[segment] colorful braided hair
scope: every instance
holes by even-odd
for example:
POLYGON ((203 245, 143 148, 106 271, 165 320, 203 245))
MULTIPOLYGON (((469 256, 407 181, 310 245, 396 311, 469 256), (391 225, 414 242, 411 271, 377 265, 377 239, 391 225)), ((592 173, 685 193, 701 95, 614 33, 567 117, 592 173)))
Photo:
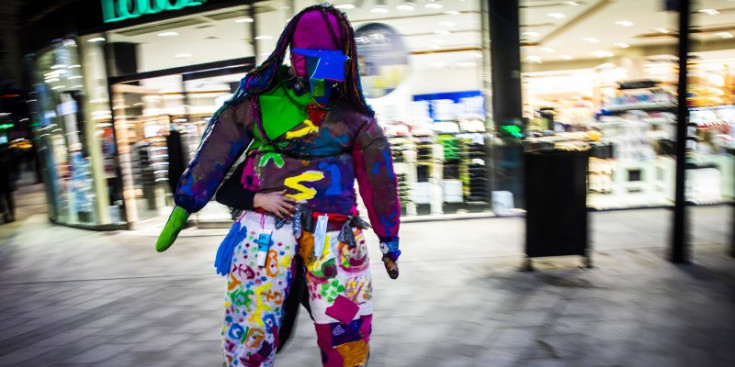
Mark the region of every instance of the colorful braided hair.
MULTIPOLYGON (((326 19, 328 13, 334 15, 338 22, 343 47, 342 52, 349 58, 344 82, 338 84, 339 95, 349 104, 360 112, 374 117, 374 112, 368 105, 363 94, 359 75, 357 53, 354 34, 354 30, 345 14, 328 3, 324 3, 307 7, 294 16, 289 22, 280 36, 275 49, 264 62, 256 67, 242 79, 239 86, 231 98, 226 101, 212 116, 203 134, 202 141, 207 137, 219 115, 228 108, 241 102, 249 96, 255 96, 271 90, 277 82, 277 76, 293 37, 296 27, 302 15, 311 11, 320 11, 326 19)), ((256 112, 258 106, 253 106, 256 112)))
MULTIPOLYGON (((363 113, 373 115, 374 113, 365 101, 360 82, 356 46, 354 38, 354 31, 346 15, 328 3, 308 7, 302 10, 291 19, 282 33, 277 43, 276 48, 264 62, 249 73, 244 80, 244 90, 249 95, 256 95, 272 89, 277 81, 275 77, 285 57, 287 49, 291 44, 296 27, 302 15, 311 11, 320 11, 326 22, 328 12, 336 17, 339 27, 339 33, 343 41, 343 47, 342 52, 349 58, 346 69, 345 82, 339 84, 339 90, 348 103, 363 113)), ((331 28, 330 24, 327 20, 327 25, 331 28)), ((332 34, 336 41, 336 36, 332 34)))

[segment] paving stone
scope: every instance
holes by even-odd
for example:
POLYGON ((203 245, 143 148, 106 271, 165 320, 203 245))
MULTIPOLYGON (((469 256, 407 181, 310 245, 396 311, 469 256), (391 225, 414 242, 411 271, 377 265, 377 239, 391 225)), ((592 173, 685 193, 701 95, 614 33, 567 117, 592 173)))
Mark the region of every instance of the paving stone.
MULTIPOLYGON (((401 367, 432 366, 552 367, 735 366, 735 260, 725 255, 721 232, 701 234, 694 249, 696 265, 676 266, 664 260, 669 211, 650 210, 594 213, 593 241, 597 249, 595 270, 577 269, 578 259, 544 259, 535 273, 521 273, 523 218, 403 224, 402 237, 406 251, 401 261, 401 278, 391 281, 382 270, 376 246, 371 246, 375 298, 371 366, 401 367)), ((157 367, 221 366, 222 357, 220 348, 224 279, 212 272, 212 259, 225 231, 188 230, 171 250, 159 255, 152 248, 158 228, 108 234, 48 225, 43 218, 29 216, 11 230, 0 225, 0 256, 12 253, 11 261, 0 260, 0 366, 31 366, 75 367, 134 366, 157 367)), ((290 342, 277 359, 276 366, 320 366, 315 331, 307 313, 302 311, 290 342)), ((724 209, 694 210, 700 222, 713 222, 723 217, 724 209)))

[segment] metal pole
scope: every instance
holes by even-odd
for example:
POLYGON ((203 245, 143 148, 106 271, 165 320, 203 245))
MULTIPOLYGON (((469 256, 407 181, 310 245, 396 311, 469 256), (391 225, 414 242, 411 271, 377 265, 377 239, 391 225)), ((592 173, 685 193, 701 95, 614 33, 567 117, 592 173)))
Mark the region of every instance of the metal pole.
POLYGON ((687 92, 688 56, 690 45, 690 20, 691 0, 679 0, 679 40, 678 49, 679 67, 677 121, 676 160, 675 194, 674 217, 670 260, 675 263, 687 263, 691 261, 687 241, 688 226, 685 191, 686 171, 686 143, 689 114, 687 103, 687 92))

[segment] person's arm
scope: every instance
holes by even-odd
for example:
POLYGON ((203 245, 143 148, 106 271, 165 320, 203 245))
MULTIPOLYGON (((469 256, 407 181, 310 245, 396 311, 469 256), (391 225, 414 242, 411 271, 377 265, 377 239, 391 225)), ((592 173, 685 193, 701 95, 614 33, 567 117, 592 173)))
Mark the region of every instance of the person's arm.
POLYGON ((400 223, 400 205, 397 188, 397 180, 393 168, 392 156, 389 144, 383 133, 382 129, 373 117, 365 120, 356 135, 352 150, 352 158, 360 193, 366 206, 372 227, 381 242, 381 250, 384 255, 384 262, 387 258, 393 264, 385 263, 390 275, 394 278, 398 275, 395 263, 400 255, 398 234, 400 223), (395 277, 390 267, 394 267, 395 277))
POLYGON ((250 126, 250 100, 245 100, 228 107, 221 112, 205 134, 195 156, 188 165, 179 182, 174 198, 176 205, 156 243, 156 248, 159 252, 164 251, 172 245, 190 214, 198 211, 210 201, 228 171, 253 138, 247 127, 250 126))
MULTIPOLYGON (((216 195, 216 200, 220 203, 232 208, 243 210, 251 210, 256 208, 260 208, 265 210, 280 218, 287 217, 292 217, 296 206, 294 199, 285 195, 286 191, 260 192, 245 188, 241 181, 246 164, 240 164, 229 178, 218 189, 216 195)), ((245 159, 252 159, 248 157, 245 159)))
MULTIPOLYGON (((251 210, 255 208, 254 203, 254 199, 256 195, 256 191, 248 190, 244 188, 240 181, 242 176, 245 165, 241 163, 232 174, 230 178, 226 180, 219 188, 216 193, 216 201, 229 207, 241 210, 251 210)), ((245 158, 250 160, 250 157, 245 158)))

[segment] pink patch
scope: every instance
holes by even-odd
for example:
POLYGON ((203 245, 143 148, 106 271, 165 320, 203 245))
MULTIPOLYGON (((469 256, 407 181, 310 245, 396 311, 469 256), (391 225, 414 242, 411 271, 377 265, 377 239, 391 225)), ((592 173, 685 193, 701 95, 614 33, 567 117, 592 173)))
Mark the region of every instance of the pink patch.
POLYGON ((260 181, 255 171, 255 166, 254 159, 248 157, 247 162, 243 170, 241 178, 241 183, 246 190, 252 191, 256 191, 260 190, 260 181))
MULTIPOLYGON (((324 20, 323 16, 319 10, 314 10, 302 14, 296 26, 292 40, 291 48, 314 49, 324 49, 335 50, 340 49, 340 45, 335 45, 329 29, 324 20)), ((302 55, 291 53, 291 62, 298 75, 302 76, 306 76, 306 64, 305 57, 302 55)), ((328 13, 327 16, 332 29, 336 34, 337 39, 341 41, 341 35, 338 21, 335 15, 328 13)))
POLYGON ((344 324, 349 324, 354 318, 360 310, 359 306, 354 302, 348 298, 343 295, 339 295, 335 300, 332 306, 326 309, 326 315, 334 318, 344 324))

